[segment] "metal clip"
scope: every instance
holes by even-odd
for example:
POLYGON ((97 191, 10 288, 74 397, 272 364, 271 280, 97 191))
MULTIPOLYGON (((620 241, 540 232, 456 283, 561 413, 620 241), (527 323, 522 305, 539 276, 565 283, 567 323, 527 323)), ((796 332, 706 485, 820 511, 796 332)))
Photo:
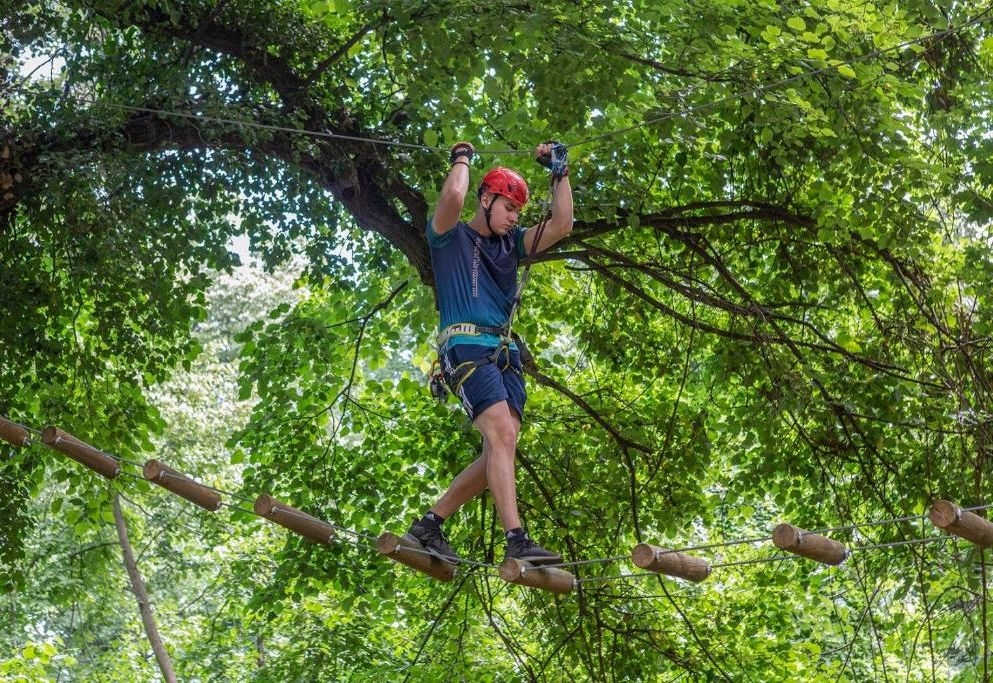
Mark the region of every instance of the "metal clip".
POLYGON ((447 388, 440 374, 436 373, 431 375, 429 383, 429 387, 432 397, 439 401, 444 402, 447 398, 447 388))
POLYGON ((551 172, 554 178, 559 178, 564 177, 568 172, 568 156, 567 147, 561 143, 556 143, 552 145, 551 156, 551 172))

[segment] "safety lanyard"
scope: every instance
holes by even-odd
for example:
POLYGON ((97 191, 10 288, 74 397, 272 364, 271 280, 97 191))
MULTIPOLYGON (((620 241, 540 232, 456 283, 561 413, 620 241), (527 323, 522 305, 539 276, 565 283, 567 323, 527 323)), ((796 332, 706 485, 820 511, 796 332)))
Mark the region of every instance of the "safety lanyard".
POLYGON ((552 176, 549 189, 549 197, 543 208, 543 218, 535 229, 535 234, 528 255, 526 264, 515 292, 507 322, 504 328, 504 332, 501 342, 509 344, 511 337, 512 326, 515 315, 521 301, 522 294, 529 280, 530 270, 542 236, 550 216, 550 208, 554 206, 554 201, 561 178, 552 176))

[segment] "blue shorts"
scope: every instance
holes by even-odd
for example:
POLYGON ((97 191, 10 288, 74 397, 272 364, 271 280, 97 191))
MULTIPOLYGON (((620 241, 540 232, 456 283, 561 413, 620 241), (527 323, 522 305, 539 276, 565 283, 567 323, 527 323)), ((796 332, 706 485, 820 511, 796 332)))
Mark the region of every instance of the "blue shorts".
POLYGON ((470 371, 461 384, 457 385, 458 377, 454 371, 462 364, 482 359, 494 352, 492 347, 464 344, 457 344, 446 349, 441 355, 441 367, 448 385, 460 400, 471 421, 492 405, 505 400, 522 421, 527 396, 519 352, 503 349, 496 363, 487 362, 470 371))

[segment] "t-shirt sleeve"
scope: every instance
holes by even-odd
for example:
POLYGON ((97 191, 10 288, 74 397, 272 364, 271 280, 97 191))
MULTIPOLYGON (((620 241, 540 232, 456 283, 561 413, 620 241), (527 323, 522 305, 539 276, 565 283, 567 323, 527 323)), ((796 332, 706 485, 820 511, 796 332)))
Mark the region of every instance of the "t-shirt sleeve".
POLYGON ((516 228, 516 243, 518 259, 523 261, 527 256, 527 252, 525 244, 524 237, 528 229, 526 228, 516 228))
POLYGON ((429 247, 436 248, 443 247, 451 241, 459 225, 457 225, 445 233, 440 235, 435 232, 433 228, 433 216, 427 221, 426 232, 427 240, 429 247))

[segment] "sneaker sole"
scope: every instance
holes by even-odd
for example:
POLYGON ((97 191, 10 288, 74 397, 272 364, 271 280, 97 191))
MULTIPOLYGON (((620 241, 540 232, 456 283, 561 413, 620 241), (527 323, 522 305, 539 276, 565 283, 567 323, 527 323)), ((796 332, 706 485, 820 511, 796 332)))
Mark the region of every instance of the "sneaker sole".
POLYGON ((434 549, 425 547, 418 539, 407 532, 402 538, 404 540, 415 543, 433 557, 450 564, 459 564, 462 560, 456 556, 446 556, 434 549))

